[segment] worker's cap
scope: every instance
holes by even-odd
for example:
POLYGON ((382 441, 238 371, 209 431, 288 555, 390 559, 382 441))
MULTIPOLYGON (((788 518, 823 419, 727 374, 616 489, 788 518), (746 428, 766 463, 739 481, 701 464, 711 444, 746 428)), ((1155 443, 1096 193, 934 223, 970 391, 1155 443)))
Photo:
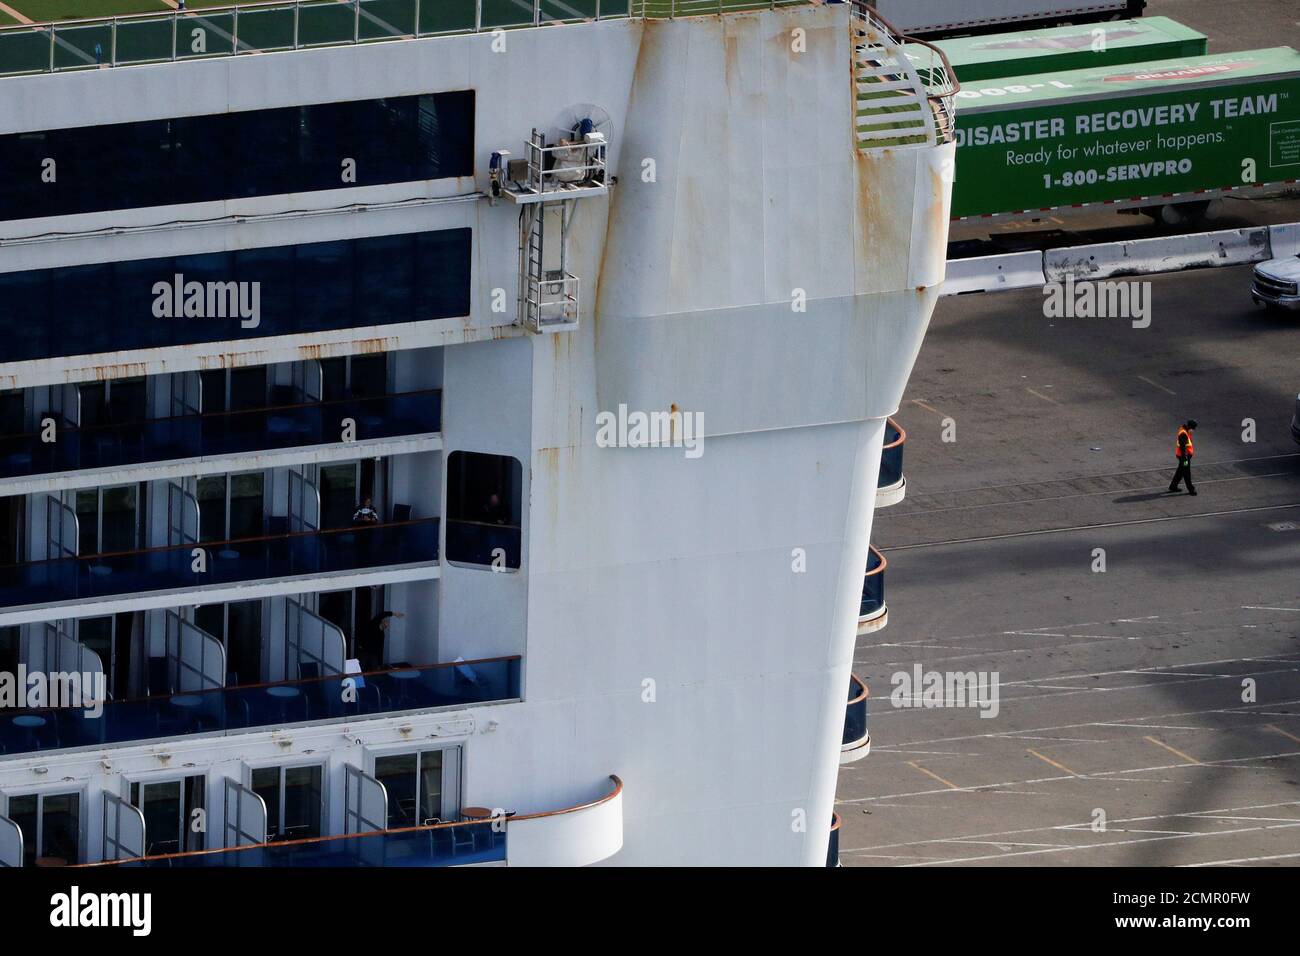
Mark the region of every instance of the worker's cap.
POLYGON ((1189 419, 1186 423, 1186 427, 1193 429, 1197 428, 1199 423, 1194 419, 1189 419))

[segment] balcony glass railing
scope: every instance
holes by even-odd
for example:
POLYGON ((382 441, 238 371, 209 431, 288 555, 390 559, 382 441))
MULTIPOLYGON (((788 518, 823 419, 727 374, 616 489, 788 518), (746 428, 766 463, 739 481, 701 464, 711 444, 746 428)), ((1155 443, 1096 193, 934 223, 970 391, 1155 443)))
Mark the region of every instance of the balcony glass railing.
POLYGON ((491 703, 520 698, 520 657, 509 657, 393 669, 362 674, 230 687, 168 695, 105 702, 99 716, 88 716, 82 708, 44 709, 0 714, 0 753, 12 755, 84 747, 98 747, 179 736, 272 728, 319 720, 339 720, 398 712, 491 703))
POLYGON ((13 26, 0 31, 0 74, 38 73, 170 61, 408 38, 478 32, 562 22, 633 17, 664 18, 757 9, 806 3, 810 0, 340 0, 282 0, 275 2, 212 5, 190 10, 13 26))
POLYGON ((447 523, 446 557, 449 561, 477 565, 492 565, 499 551, 504 557, 504 566, 513 570, 521 566, 521 530, 519 526, 490 524, 481 522, 449 519, 447 523))
POLYGON ((439 520, 435 518, 371 526, 175 546, 138 551, 41 561, 0 568, 0 609, 265 580, 438 561, 439 520), (195 572, 193 550, 200 546, 206 553, 206 570, 195 572))
POLYGON ((903 480, 903 453, 906 434, 891 417, 887 420, 878 479, 878 488, 886 488, 897 484, 903 480))
POLYGON ((41 475, 330 444, 342 442, 345 420, 353 421, 356 441, 400 437, 440 431, 441 392, 432 390, 362 399, 271 407, 231 413, 200 414, 104 426, 60 429, 54 442, 43 442, 39 433, 0 438, 0 479, 41 475))
POLYGON ((864 739, 867 735, 868 711, 868 691, 864 682, 855 675, 850 674, 850 678, 844 728, 842 738, 842 745, 853 744, 864 739))
POLYGON ((887 563, 882 553, 872 545, 869 550, 869 556, 860 603, 860 618, 874 614, 885 607, 885 588, 884 573, 887 563))
POLYGON ((203 868, 234 867, 433 867, 467 865, 506 861, 507 828, 489 820, 444 824, 406 829, 377 831, 363 834, 271 843, 235 848, 165 855, 123 861, 115 865, 126 867, 203 868))

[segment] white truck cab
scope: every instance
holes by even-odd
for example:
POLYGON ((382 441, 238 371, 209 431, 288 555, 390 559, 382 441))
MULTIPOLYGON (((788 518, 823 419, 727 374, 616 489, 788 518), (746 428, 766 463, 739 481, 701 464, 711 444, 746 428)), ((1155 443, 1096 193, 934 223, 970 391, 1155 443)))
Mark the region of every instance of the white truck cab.
POLYGON ((1272 308, 1300 309, 1300 255, 1269 260, 1255 265, 1250 297, 1256 304, 1272 308))

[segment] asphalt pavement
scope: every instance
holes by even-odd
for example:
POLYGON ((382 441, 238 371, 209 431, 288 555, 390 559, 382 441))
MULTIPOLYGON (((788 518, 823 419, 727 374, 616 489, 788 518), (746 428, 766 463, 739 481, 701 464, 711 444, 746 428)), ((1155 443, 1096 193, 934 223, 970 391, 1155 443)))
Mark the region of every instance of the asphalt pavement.
POLYGON ((858 640, 855 668, 872 693, 870 757, 841 769, 838 808, 843 820, 841 861, 846 865, 1039 865, 1294 864, 1300 861, 1300 453, 1287 428, 1300 386, 1300 315, 1265 313, 1248 300, 1248 266, 1148 277, 1152 322, 1139 329, 1127 318, 1046 318, 1041 289, 941 299, 897 417, 906 430, 907 498, 877 512, 872 541, 887 554, 888 627, 858 640), (896 707, 890 693, 916 666, 943 674, 971 673, 998 680, 997 716, 981 717, 979 707, 896 707), (1196 417, 1196 496, 1168 495, 1176 425, 1196 417))

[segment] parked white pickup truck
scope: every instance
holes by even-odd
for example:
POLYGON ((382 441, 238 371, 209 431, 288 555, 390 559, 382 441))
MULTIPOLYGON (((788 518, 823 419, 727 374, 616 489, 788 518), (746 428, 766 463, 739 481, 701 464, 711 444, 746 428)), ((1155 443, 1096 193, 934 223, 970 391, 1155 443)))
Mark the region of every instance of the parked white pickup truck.
POLYGON ((1300 292, 1297 287, 1300 282, 1300 256, 1291 256, 1261 262, 1255 266, 1251 292, 1252 300, 1257 304, 1272 308, 1300 309, 1300 292))

